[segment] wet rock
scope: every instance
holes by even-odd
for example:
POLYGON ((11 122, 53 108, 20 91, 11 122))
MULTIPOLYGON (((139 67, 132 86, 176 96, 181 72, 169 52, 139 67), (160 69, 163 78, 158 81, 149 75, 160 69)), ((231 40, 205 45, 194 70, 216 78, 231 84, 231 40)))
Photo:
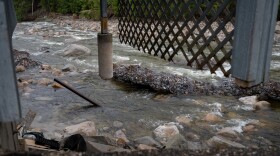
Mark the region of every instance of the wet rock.
POLYGON ((58 77, 63 76, 63 74, 61 70, 57 69, 53 69, 52 73, 53 75, 58 77))
POLYGON ((165 101, 170 97, 168 95, 164 94, 158 94, 154 96, 153 99, 153 100, 158 101, 165 101))
POLYGON ((258 96, 249 96, 245 97, 239 98, 239 101, 243 102, 241 103, 252 105, 258 102, 257 97, 258 96))
POLYGON ((177 148, 181 149, 184 149, 187 145, 187 141, 182 135, 178 134, 176 135, 172 136, 174 137, 169 138, 166 144, 166 148, 169 149, 179 149, 177 148))
POLYGON ((72 44, 70 45, 63 50, 63 56, 68 57, 74 57, 87 56, 91 55, 91 50, 88 48, 84 46, 75 44, 72 44))
POLYGON ((221 136, 232 138, 234 138, 238 137, 238 135, 236 131, 235 131, 230 127, 226 127, 222 129, 217 133, 217 134, 221 136))
POLYGON ((144 136, 146 137, 142 137, 135 140, 134 141, 135 144, 143 144, 153 147, 161 147, 160 143, 159 143, 153 139, 153 138, 149 136, 144 136))
POLYGON ((31 87, 26 87, 22 90, 26 93, 30 93, 34 91, 34 89, 29 88, 31 87))
POLYGON ((51 83, 54 81, 46 78, 41 78, 43 79, 38 80, 38 84, 41 85, 47 86, 51 84, 51 83))
POLYGON ((52 87, 55 89, 59 89, 63 88, 63 86, 55 82, 55 83, 52 84, 52 87))
POLYGON ((205 121, 212 122, 219 122, 223 120, 217 115, 213 113, 208 113, 204 118, 205 121))
POLYGON ((251 120, 246 124, 249 125, 259 126, 263 126, 266 125, 262 123, 258 120, 251 120))
POLYGON ((239 118, 242 117, 235 112, 228 112, 227 115, 230 119, 237 118, 239 118))
POLYGON ((26 81, 30 84, 37 84, 37 81, 33 79, 30 79, 26 81))
POLYGON ((81 134, 87 136, 93 136, 97 135, 96 126, 95 128, 95 123, 91 121, 87 121, 76 125, 69 126, 64 129, 64 132, 69 135, 76 134, 81 134))
POLYGON ((72 72, 77 70, 77 69, 74 65, 70 64, 68 64, 66 65, 62 68, 63 73, 64 72, 72 72))
POLYGON ((187 141, 187 149, 190 150, 194 150, 192 151, 199 150, 203 150, 208 149, 208 147, 206 143, 201 142, 187 141))
POLYGON ((242 129, 245 133, 255 131, 255 126, 253 125, 247 125, 242 128, 242 129))
POLYGON ((125 142, 129 142, 129 141, 126 136, 124 132, 122 131, 124 130, 119 130, 115 132, 115 136, 116 138, 120 138, 124 140, 125 142))
POLYGON ((14 49, 13 52, 14 58, 14 62, 15 66, 23 66, 28 69, 29 68, 37 66, 41 64, 40 62, 35 61, 30 58, 30 54, 27 52, 23 51, 19 51, 14 49))
POLYGON ((215 136, 211 138, 212 139, 207 140, 207 144, 212 147, 218 147, 225 146, 237 148, 245 148, 245 146, 239 143, 232 141, 220 136, 215 136))
POLYGON ((28 82, 24 81, 22 82, 18 82, 18 88, 22 89, 28 86, 30 84, 28 82))
POLYGON ((173 137, 174 136, 179 134, 179 131, 176 125, 172 124, 169 123, 169 124, 162 125, 156 128, 153 132, 157 139, 164 142, 173 137))
POLYGON ((107 131, 111 128, 107 127, 103 127, 102 129, 103 131, 107 131))
POLYGON ((254 109, 257 110, 266 110, 270 109, 271 104, 269 102, 265 101, 260 101, 254 104, 254 109))
POLYGON ((42 70, 51 70, 53 68, 51 66, 46 64, 42 64, 41 67, 42 70))
POLYGON ((182 115, 184 116, 179 116, 175 118, 176 121, 185 125, 189 125, 187 126, 191 125, 192 120, 191 119, 190 117, 186 116, 182 115))
POLYGON ((158 148, 152 147, 144 144, 140 144, 137 146, 137 150, 155 150, 158 148))
POLYGON ((186 139, 189 140, 196 141, 200 140, 200 136, 194 133, 190 132, 189 132, 187 133, 186 134, 186 139))
POLYGON ((123 126, 123 123, 119 121, 114 121, 113 124, 114 127, 119 128, 123 126))
POLYGON ((24 66, 20 65, 16 66, 15 72, 16 71, 17 73, 21 72, 24 72, 26 69, 24 66))

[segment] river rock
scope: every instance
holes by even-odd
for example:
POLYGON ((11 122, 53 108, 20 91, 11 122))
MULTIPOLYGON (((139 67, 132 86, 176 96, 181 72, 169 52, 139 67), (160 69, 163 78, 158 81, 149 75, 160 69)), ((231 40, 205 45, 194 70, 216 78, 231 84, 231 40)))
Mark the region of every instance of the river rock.
POLYGON ((51 70, 53 68, 51 66, 46 64, 42 64, 41 67, 42 70, 51 70))
POLYGON ((70 45, 63 50, 63 56, 68 57, 74 57, 85 56, 89 56, 91 54, 91 50, 88 48, 84 46, 75 44, 72 44, 70 45))
POLYGON ((63 86, 55 82, 55 83, 52 84, 52 87, 55 89, 59 89, 63 88, 63 86))
POLYGON ((187 132, 189 133, 185 133, 187 134, 185 135, 187 140, 197 141, 200 140, 200 136, 194 133, 190 132, 187 132))
POLYGON ((16 66, 15 70, 17 73, 22 72, 23 72, 27 69, 23 66, 21 65, 17 65, 19 66, 16 66))
POLYGON ((270 109, 271 104, 269 102, 265 101, 260 101, 254 104, 254 109, 257 110, 266 110, 270 109))
POLYGON ((255 131, 255 126, 253 125, 247 125, 242 128, 242 129, 246 134, 246 132, 250 132, 255 131))
POLYGON ((158 148, 152 147, 144 144, 140 144, 137 146, 137 150, 155 150, 158 148))
POLYGON ((58 77, 63 76, 63 74, 61 70, 57 69, 53 69, 52 73, 53 75, 58 77))
POLYGON ((222 119, 217 115, 213 113, 208 113, 204 118, 205 121, 212 122, 220 122, 222 119))
POLYGON ((71 64, 68 64, 66 65, 62 68, 63 73, 64 72, 72 72, 77 70, 75 66, 71 64))
POLYGON ((203 142, 197 142, 191 141, 187 141, 187 149, 190 150, 194 151, 197 150, 204 150, 208 148, 207 144, 203 142))
POLYGON ((40 85, 48 86, 49 85, 54 81, 46 78, 43 78, 39 80, 38 83, 40 85))
POLYGON ((123 126, 123 123, 119 121, 114 121, 113 124, 114 127, 119 128, 123 126))
POLYGON ((166 144, 166 148, 169 149, 184 149, 187 145, 187 140, 184 138, 185 137, 179 134, 175 135, 173 137, 169 138, 166 144))
POLYGON ((212 147, 216 147, 225 146, 237 148, 245 148, 245 146, 241 144, 227 139, 221 136, 215 136, 211 138, 212 139, 207 140, 207 144, 212 147))
POLYGON ((121 139, 122 139, 126 142, 130 142, 129 141, 126 136, 124 132, 122 131, 124 130, 119 130, 115 132, 115 137, 121 139))
POLYGON ((190 125, 192 120, 191 119, 190 117, 186 116, 182 115, 184 116, 179 116, 175 118, 176 121, 185 125, 190 125))
POLYGON ((143 144, 154 147, 161 147, 160 143, 159 143, 153 139, 153 138, 149 136, 144 136, 146 137, 142 137, 135 140, 134 141, 135 144, 143 144))
POLYGON ((217 133, 218 135, 227 137, 234 138, 238 137, 238 134, 235 132, 237 131, 235 131, 230 127, 226 127, 222 129, 218 132, 217 133))
POLYGON ((168 124, 162 125, 156 128, 153 132, 157 139, 161 141, 165 141, 173 137, 174 136, 179 134, 179 131, 176 125, 170 123, 168 124))
POLYGON ((76 125, 69 126, 64 129, 64 132, 69 135, 75 134, 79 134, 87 136, 93 136, 97 135, 96 126, 95 128, 95 123, 91 121, 87 121, 76 125))
POLYGON ((258 102, 257 97, 258 96, 249 96, 245 97, 239 98, 239 101, 243 102, 241 103, 252 105, 258 102))

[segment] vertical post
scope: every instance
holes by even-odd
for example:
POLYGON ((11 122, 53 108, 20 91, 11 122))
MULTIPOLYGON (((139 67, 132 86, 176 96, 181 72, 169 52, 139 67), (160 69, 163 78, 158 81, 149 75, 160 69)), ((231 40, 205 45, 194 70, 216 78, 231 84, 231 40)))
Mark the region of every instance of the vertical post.
POLYGON ((0 50, 1 48, 0 55, 0 74, 1 72, 0 81, 0 148, 11 151, 16 151, 18 148, 17 136, 15 133, 16 128, 15 125, 15 121, 19 120, 21 116, 21 110, 17 88, 16 81, 16 76, 15 76, 13 59, 12 50, 12 41, 11 43, 12 34, 15 28, 16 24, 16 20, 12 1, 0 0, 0 50))
POLYGON ((100 0, 101 14, 101 33, 98 34, 98 54, 99 72, 99 76, 103 79, 111 79, 113 76, 113 70, 112 45, 112 34, 108 33, 108 25, 107 6, 107 0, 100 0))
POLYGON ((237 5, 234 43, 232 59, 232 76, 236 78, 236 82, 239 86, 244 87, 251 87, 258 84, 269 80, 270 61, 271 61, 273 38, 275 29, 277 13, 278 8, 279 0, 237 0, 237 5))

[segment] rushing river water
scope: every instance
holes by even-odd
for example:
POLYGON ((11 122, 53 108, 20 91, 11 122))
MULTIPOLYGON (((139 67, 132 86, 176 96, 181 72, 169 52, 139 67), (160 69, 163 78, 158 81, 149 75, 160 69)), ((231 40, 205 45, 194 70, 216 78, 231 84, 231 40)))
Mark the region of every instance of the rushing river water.
MULTIPOLYGON (((113 121, 119 121, 124 124, 122 128, 126 130, 126 134, 130 140, 147 135, 151 136, 154 129, 162 124, 172 122, 178 126, 183 136, 188 132, 192 132, 200 136, 201 140, 206 140, 214 136, 218 131, 224 127, 231 127, 235 130, 240 133, 241 139, 240 143, 247 145, 250 140, 259 145, 268 144, 261 139, 270 140, 273 144, 280 145, 280 115, 279 102, 274 102, 272 110, 254 112, 252 106, 245 105, 240 102, 237 97, 225 96, 197 96, 175 95, 160 93, 155 92, 146 88, 117 82, 113 80, 107 81, 101 80, 98 75, 97 48, 97 32, 75 30, 70 27, 60 27, 54 24, 46 22, 39 22, 35 23, 19 23, 13 37, 13 45, 15 49, 30 52, 33 58, 45 64, 49 64, 59 69, 65 65, 70 63, 75 65, 79 69, 79 74, 70 74, 60 78, 66 81, 87 96, 99 102, 103 106, 99 108, 92 107, 89 103, 64 89, 55 90, 51 87, 46 87, 38 85, 31 85, 32 91, 29 95, 21 91, 21 102, 24 115, 30 109, 38 113, 32 125, 35 128, 40 128, 47 133, 57 135, 67 126, 90 120, 95 122, 99 134, 112 136, 119 128, 113 126, 113 121), (78 44, 86 46, 92 50, 92 55, 84 59, 68 58, 59 56, 55 53, 71 44, 78 44), (256 127, 256 131, 248 133, 242 133, 242 125, 258 121, 262 124, 256 127), (220 116, 223 120, 217 123, 209 123, 203 120, 204 116, 211 112, 220 116), (175 118, 181 115, 189 116, 192 120, 191 126, 183 126, 176 122, 175 118), (36 32, 28 33, 32 28, 36 28, 36 32), (48 52, 41 49, 48 48, 48 52), (49 38, 47 34, 52 34, 49 38)), ((176 64, 168 62, 152 56, 139 52, 128 46, 120 43, 118 39, 114 38, 113 44, 114 52, 113 58, 115 63, 124 64, 139 64, 154 70, 168 72, 214 83, 223 78, 221 72, 217 72, 217 75, 212 74, 208 71, 198 71, 188 68, 183 65, 182 60, 178 59, 176 64)), ((280 54, 278 45, 275 45, 271 66, 271 79, 275 81, 280 81, 280 54)), ((19 77, 29 76, 34 80, 44 77, 52 79, 55 77, 47 73, 40 73, 38 67, 17 75, 19 77)))

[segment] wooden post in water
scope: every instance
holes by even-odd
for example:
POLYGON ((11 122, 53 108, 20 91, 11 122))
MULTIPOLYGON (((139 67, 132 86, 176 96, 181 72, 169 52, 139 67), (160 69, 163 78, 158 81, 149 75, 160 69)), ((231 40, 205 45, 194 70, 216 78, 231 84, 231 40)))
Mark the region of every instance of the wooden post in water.
POLYGON ((235 27, 234 42, 232 58, 232 75, 236 80, 237 84, 242 87, 251 87, 253 86, 269 80, 269 73, 271 60, 273 39, 275 29, 277 13, 278 8, 279 0, 237 0, 236 20, 235 27))
POLYGON ((15 122, 19 120, 21 116, 21 110, 16 82, 15 70, 12 52, 12 46, 11 37, 16 25, 16 19, 13 5, 12 1, 8 0, 0 0, 0 57, 0 101, 0 148, 4 150, 13 151, 17 151, 18 149, 17 135, 16 130, 16 126, 15 122))

